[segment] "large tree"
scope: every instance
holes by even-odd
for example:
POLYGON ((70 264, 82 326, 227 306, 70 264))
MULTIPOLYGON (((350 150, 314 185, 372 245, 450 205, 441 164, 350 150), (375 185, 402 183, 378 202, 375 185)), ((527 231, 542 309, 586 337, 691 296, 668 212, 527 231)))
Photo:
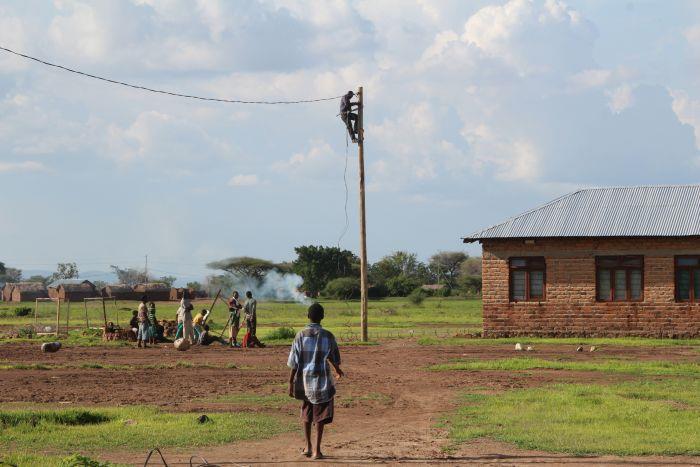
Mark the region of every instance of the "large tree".
POLYGON ((58 263, 56 272, 54 272, 50 278, 50 283, 58 280, 75 279, 79 278, 79 271, 76 262, 70 262, 68 263, 58 263))
POLYGON ((446 252, 440 252, 434 255, 430 259, 429 266, 432 273, 450 289, 455 288, 457 284, 457 280, 460 274, 460 266, 469 256, 463 252, 457 251, 448 251, 446 252))
POLYGON ((416 254, 403 251, 397 251, 389 255, 385 256, 371 266, 369 271, 370 281, 374 284, 386 284, 390 280, 399 277, 410 279, 414 282, 424 283, 428 281, 430 275, 426 266, 418 260, 416 254))
POLYGON ((134 286, 141 283, 149 282, 149 278, 144 271, 139 270, 132 268, 127 268, 123 269, 114 265, 109 266, 117 276, 119 283, 129 286, 134 286))
POLYGON ((2 262, 0 262, 0 283, 12 282, 11 283, 20 281, 22 277, 22 273, 19 269, 8 267, 2 262))
POLYGON ((314 297, 327 286, 329 281, 341 277, 353 277, 357 275, 358 271, 357 265, 360 261, 352 252, 334 247, 308 245, 294 248, 297 256, 293 263, 293 270, 303 278, 301 289, 314 297))
POLYGON ((216 269, 225 271, 239 278, 252 278, 258 281, 262 281, 267 273, 271 270, 275 269, 275 263, 264 259, 243 256, 245 257, 234 257, 208 263, 207 266, 211 269, 216 269))
POLYGON ((172 287, 177 278, 173 276, 160 276, 162 277, 158 278, 158 282, 165 283, 168 287, 172 287))

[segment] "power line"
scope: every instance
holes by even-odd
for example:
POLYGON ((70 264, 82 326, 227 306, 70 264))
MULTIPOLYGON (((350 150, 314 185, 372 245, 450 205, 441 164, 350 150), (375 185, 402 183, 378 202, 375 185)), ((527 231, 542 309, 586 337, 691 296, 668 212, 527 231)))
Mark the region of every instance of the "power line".
POLYGON ((207 97, 185 94, 162 90, 155 89, 139 85, 132 84, 76 70, 68 67, 53 63, 0 46, 0 50, 10 53, 23 58, 37 62, 44 65, 61 69, 76 74, 110 83, 150 92, 185 98, 208 101, 228 103, 247 104, 273 105, 282 104, 294 104, 313 103, 338 99, 343 96, 337 96, 315 99, 271 101, 259 100, 245 100, 227 99, 207 97))

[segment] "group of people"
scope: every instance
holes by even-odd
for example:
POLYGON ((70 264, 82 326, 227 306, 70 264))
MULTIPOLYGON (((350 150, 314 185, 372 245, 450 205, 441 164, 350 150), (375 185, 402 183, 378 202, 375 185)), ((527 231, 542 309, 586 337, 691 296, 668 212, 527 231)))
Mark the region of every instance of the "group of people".
MULTIPOLYGON (((190 344, 208 345, 214 342, 218 341, 236 348, 245 347, 266 347, 257 337, 257 302, 251 291, 247 291, 245 303, 241 305, 239 293, 234 290, 228 301, 229 317, 224 329, 229 328, 229 341, 223 340, 211 333, 207 320, 211 311, 204 309, 192 317, 194 309, 189 292, 185 290, 176 314, 177 328, 175 335, 176 340, 182 338, 190 344), (244 325, 247 330, 242 343, 238 343, 238 337, 241 327, 241 312, 243 312, 244 325)), ((144 348, 164 340, 164 328, 156 319, 156 307, 154 302, 148 302, 147 296, 143 296, 139 305, 138 310, 134 310, 130 325, 136 337, 138 347, 144 348)))
POLYGON ((153 345, 157 342, 164 340, 164 327, 156 320, 156 306, 154 302, 147 303, 148 301, 147 297, 143 296, 139 305, 138 310, 134 310, 130 325, 131 330, 136 334, 137 346, 146 348, 149 344, 153 345))

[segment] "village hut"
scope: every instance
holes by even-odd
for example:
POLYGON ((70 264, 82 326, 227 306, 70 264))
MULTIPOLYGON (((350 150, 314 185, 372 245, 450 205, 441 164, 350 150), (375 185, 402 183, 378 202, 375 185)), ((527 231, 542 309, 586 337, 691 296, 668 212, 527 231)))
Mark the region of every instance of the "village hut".
POLYGON ((34 301, 38 298, 49 298, 47 287, 42 283, 40 282, 20 282, 13 285, 11 296, 11 302, 21 302, 34 301))
POLYGON ((138 300, 140 296, 132 287, 125 284, 113 284, 103 287, 101 290, 102 297, 107 298, 119 300, 138 300))
MULTIPOLYGON (((181 288, 173 287, 170 290, 170 300, 173 301, 178 301, 182 299, 185 290, 189 290, 189 289, 185 288, 181 288)), ((190 289, 190 294, 192 292, 190 289)))
POLYGON ((64 301, 81 301, 86 298, 95 298, 100 296, 94 284, 87 280, 72 279, 68 280, 62 280, 56 281, 49 285, 48 293, 50 298, 58 298, 64 301))
POLYGON ((11 301, 12 297, 12 291, 15 284, 13 283, 5 283, 1 291, 0 296, 0 300, 3 301, 7 302, 11 301))
POLYGON ((163 283, 154 282, 152 283, 147 283, 139 284, 134 287, 134 291, 138 294, 139 298, 144 295, 146 295, 149 301, 166 301, 170 300, 170 296, 171 288, 167 284, 163 283))

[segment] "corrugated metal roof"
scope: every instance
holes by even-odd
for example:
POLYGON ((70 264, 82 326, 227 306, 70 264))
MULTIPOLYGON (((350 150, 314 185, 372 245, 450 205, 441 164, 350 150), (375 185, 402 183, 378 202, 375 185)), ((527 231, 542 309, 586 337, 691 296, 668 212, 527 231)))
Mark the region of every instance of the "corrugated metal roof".
POLYGON ((645 186, 598 188, 583 189, 556 199, 540 207, 524 213, 498 224, 476 232, 464 238, 465 243, 483 239, 508 238, 579 237, 641 237, 700 236, 700 185, 676 185, 672 186, 645 186))

